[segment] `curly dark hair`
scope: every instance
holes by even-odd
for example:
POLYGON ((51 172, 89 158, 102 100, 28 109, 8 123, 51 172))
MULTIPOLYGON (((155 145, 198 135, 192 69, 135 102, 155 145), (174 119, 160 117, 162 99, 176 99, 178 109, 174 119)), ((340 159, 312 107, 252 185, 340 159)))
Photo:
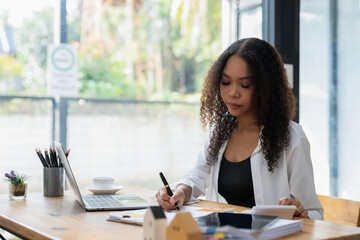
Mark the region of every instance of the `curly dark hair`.
POLYGON ((238 56, 247 62, 251 76, 254 89, 252 99, 252 110, 257 120, 257 126, 263 126, 260 138, 261 144, 268 166, 268 171, 273 171, 278 165, 278 160, 282 151, 289 145, 290 138, 289 125, 295 114, 296 100, 290 87, 282 59, 279 53, 268 42, 255 38, 249 38, 236 41, 225 50, 212 65, 204 81, 201 99, 200 118, 204 127, 209 126, 214 126, 208 149, 207 162, 210 165, 215 164, 218 159, 218 154, 221 147, 230 136, 237 123, 237 118, 229 114, 227 108, 220 95, 220 82, 222 78, 223 70, 229 58, 234 55, 238 56))

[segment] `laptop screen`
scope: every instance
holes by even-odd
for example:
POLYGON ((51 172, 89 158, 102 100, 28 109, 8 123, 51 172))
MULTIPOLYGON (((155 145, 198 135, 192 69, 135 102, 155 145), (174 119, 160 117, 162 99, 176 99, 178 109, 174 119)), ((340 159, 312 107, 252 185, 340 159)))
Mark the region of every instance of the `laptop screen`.
POLYGON ((82 198, 82 197, 81 193, 79 189, 73 173, 69 163, 67 159, 63 148, 61 143, 54 141, 55 146, 60 158, 61 162, 62 163, 67 175, 69 182, 74 193, 79 203, 85 208, 85 204, 82 198))

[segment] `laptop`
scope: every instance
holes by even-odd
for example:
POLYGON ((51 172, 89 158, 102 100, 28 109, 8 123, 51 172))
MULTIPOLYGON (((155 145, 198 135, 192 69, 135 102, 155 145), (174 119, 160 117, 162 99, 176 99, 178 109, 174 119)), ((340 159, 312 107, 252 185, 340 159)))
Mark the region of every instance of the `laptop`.
POLYGON ((65 170, 69 182, 79 204, 87 211, 99 211, 116 210, 137 209, 146 208, 150 206, 156 206, 156 204, 149 202, 142 198, 136 195, 90 195, 82 196, 69 163, 61 143, 54 141, 55 146, 62 164, 65 170))

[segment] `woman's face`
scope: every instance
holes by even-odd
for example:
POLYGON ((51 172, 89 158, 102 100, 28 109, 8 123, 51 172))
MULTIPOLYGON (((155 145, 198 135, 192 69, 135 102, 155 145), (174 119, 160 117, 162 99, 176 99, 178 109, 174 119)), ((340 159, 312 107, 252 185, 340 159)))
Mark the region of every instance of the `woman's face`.
POLYGON ((251 107, 251 103, 253 92, 253 86, 249 68, 247 62, 240 57, 233 54, 228 60, 225 66, 222 74, 222 78, 220 82, 220 91, 221 97, 227 107, 230 114, 236 117, 241 117, 252 116, 251 107))

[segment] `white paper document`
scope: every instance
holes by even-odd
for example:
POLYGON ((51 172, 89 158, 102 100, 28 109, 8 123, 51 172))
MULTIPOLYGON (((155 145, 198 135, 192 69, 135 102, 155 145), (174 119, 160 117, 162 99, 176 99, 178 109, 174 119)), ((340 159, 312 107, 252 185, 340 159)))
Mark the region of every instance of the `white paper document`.
MULTIPOLYGON (((119 222, 130 223, 141 225, 143 223, 145 212, 146 214, 147 209, 142 209, 140 210, 123 211, 119 212, 109 212, 108 220, 119 221, 119 222)), ((217 212, 222 212, 227 210, 211 209, 197 207, 183 206, 180 208, 180 212, 190 212, 193 218, 197 218, 203 216, 209 215, 210 213, 217 212)), ((175 216, 179 211, 177 210, 164 210, 165 215, 167 219, 168 225, 172 221, 175 216)))
POLYGON ((272 239, 276 238, 300 231, 302 230, 303 226, 303 220, 294 220, 280 219, 275 223, 268 229, 260 235, 262 239, 272 239))

